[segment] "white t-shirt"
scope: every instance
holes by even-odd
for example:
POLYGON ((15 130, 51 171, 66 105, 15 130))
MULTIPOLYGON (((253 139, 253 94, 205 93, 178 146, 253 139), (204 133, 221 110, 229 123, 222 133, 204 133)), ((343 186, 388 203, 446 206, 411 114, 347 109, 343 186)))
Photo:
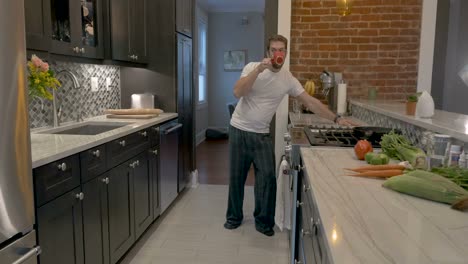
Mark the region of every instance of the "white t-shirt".
MULTIPOLYGON (((269 126, 273 116, 285 95, 288 94, 294 97, 299 96, 304 90, 300 83, 288 70, 282 69, 276 73, 266 69, 259 74, 250 92, 239 100, 231 119, 230 124, 235 127, 241 130, 258 133, 269 133, 269 126)), ((242 71, 241 78, 246 76, 258 66, 261 62, 253 62, 246 65, 242 71)))

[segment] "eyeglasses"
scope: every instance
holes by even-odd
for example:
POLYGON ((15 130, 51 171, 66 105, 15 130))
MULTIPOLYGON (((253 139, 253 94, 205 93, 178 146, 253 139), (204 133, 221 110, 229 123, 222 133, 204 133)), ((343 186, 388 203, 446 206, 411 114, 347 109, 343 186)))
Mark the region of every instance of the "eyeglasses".
POLYGON ((281 48, 280 49, 270 48, 270 52, 274 53, 275 52, 279 52, 286 53, 287 49, 281 48))

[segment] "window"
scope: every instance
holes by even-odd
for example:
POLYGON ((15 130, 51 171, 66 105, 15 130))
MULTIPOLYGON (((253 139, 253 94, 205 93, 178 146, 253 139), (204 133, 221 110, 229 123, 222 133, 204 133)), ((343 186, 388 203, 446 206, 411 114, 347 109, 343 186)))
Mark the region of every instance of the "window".
POLYGON ((207 21, 200 17, 198 20, 198 36, 199 52, 198 50, 199 58, 199 63, 198 61, 199 67, 198 71, 199 73, 198 80, 199 84, 198 89, 198 104, 202 104, 207 102, 207 44, 207 21))

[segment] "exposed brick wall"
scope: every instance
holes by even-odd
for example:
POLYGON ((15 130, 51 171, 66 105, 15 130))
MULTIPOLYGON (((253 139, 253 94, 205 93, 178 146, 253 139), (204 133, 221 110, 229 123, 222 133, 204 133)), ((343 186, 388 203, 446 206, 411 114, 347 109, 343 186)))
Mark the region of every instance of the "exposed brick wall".
POLYGON ((384 99, 403 99, 407 93, 416 92, 420 36, 422 5, 422 0, 354 0, 352 14, 342 18, 337 13, 335 0, 292 0, 292 12, 291 41, 290 48, 291 64, 290 71, 304 84, 309 78, 319 84, 319 74, 325 69, 335 72, 342 72, 344 78, 348 84, 348 95, 352 98, 367 97, 368 87, 376 87, 378 91, 378 97, 384 99))

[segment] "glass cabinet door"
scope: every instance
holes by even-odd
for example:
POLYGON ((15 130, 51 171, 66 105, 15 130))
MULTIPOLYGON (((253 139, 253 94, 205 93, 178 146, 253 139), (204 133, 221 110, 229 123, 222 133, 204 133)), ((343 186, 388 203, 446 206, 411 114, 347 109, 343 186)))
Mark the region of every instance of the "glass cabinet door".
POLYGON ((77 0, 81 2, 81 44, 85 46, 92 47, 96 47, 98 44, 97 31, 97 18, 96 11, 97 7, 96 0, 77 0))
POLYGON ((51 0, 51 10, 52 32, 52 39, 58 41, 71 43, 71 34, 72 36, 70 21, 71 21, 70 16, 70 10, 69 1, 57 0, 51 0))

